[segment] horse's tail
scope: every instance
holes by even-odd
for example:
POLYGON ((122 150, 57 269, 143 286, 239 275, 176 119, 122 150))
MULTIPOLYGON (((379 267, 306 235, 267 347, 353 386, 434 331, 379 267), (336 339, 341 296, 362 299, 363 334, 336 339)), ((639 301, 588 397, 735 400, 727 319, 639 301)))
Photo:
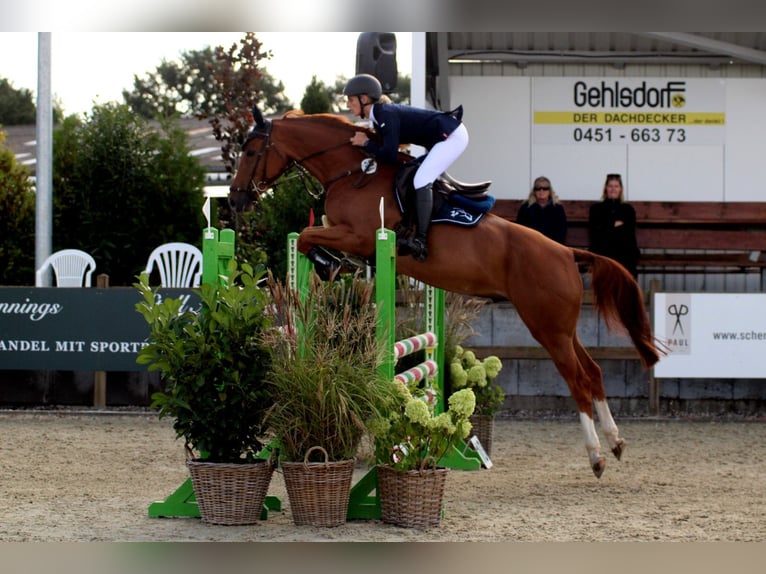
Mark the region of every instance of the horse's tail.
POLYGON ((626 330, 636 348, 645 367, 651 367, 659 361, 661 352, 656 345, 640 286, 623 266, 612 259, 588 251, 572 248, 576 263, 587 263, 590 269, 595 306, 604 319, 609 330, 626 330))

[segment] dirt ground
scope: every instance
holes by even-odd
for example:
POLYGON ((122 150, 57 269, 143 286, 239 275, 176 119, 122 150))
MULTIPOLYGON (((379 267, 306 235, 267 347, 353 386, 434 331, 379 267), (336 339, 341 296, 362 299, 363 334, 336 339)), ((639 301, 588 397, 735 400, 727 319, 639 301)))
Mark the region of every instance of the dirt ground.
POLYGON ((170 421, 159 421, 153 412, 111 414, 38 412, 2 412, 0 422, 0 541, 78 542, 83 541, 347 541, 351 542, 426 541, 523 541, 546 542, 579 541, 766 541, 766 424, 762 421, 736 421, 641 419, 617 421, 628 446, 620 462, 611 457, 601 479, 596 479, 589 468, 577 419, 505 420, 496 421, 491 470, 449 472, 444 517, 441 525, 424 531, 391 526, 376 520, 353 521, 335 528, 298 527, 293 524, 281 474, 275 473, 268 494, 282 498, 283 510, 271 512, 267 520, 252 526, 211 526, 191 518, 148 518, 149 503, 167 498, 187 477, 182 443, 175 438, 170 421))

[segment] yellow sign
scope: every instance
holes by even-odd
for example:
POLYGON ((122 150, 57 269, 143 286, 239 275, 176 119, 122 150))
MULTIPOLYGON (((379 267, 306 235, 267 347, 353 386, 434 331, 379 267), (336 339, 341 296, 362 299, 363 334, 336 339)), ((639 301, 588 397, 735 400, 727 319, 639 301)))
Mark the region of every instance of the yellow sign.
POLYGON ((664 125, 687 126, 725 126, 725 114, 716 112, 689 112, 685 113, 673 112, 616 111, 589 111, 585 112, 563 111, 535 111, 534 116, 534 124, 571 124, 580 125, 584 124, 601 125, 664 125))

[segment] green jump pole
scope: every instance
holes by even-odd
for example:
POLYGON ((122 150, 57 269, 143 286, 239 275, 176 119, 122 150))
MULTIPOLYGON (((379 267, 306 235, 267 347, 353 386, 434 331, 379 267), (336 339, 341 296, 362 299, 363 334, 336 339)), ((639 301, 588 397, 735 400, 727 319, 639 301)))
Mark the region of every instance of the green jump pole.
POLYGON ((392 231, 381 228, 376 233, 376 255, 375 294, 377 310, 377 317, 376 332, 378 344, 383 349, 384 359, 379 369, 380 375, 393 382, 395 373, 395 362, 394 355, 396 315, 395 295, 396 289, 395 265, 396 257, 396 234, 392 231))
POLYGON ((297 242, 299 234, 295 232, 288 233, 287 248, 287 278, 288 286, 298 291, 301 300, 305 300, 309 287, 309 276, 312 270, 312 265, 308 258, 297 250, 297 242))
POLYGON ((228 279, 228 265, 230 260, 234 258, 235 248, 235 231, 231 229, 227 229, 219 230, 213 227, 208 227, 203 230, 203 269, 202 282, 211 285, 224 284, 228 279))

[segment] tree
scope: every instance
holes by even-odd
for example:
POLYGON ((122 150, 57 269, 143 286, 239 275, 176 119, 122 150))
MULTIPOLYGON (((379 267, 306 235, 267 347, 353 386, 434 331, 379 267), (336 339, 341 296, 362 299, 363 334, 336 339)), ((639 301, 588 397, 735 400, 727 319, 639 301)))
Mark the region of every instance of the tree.
POLYGON ((397 78, 396 91, 388 94, 389 98, 395 103, 410 104, 411 78, 408 76, 398 75, 397 78))
MULTIPOLYGON (((132 111, 147 119, 177 115, 184 117, 209 117, 226 113, 228 94, 222 93, 220 78, 226 73, 227 63, 219 58, 226 53, 220 48, 207 48, 183 52, 179 61, 162 60, 155 70, 141 77, 134 75, 133 91, 123 90, 123 99, 132 111)), ((241 70, 237 73, 248 80, 240 87, 254 93, 262 93, 262 111, 268 114, 286 112, 294 106, 285 95, 283 83, 274 79, 267 70, 241 70)), ((270 59, 271 53, 266 51, 261 57, 270 59)), ((250 65, 254 62, 241 61, 241 65, 250 65)))
POLYGON ((233 44, 228 50, 219 45, 215 50, 216 61, 214 78, 217 92, 220 96, 222 104, 214 113, 197 115, 202 119, 208 118, 213 130, 213 134, 216 140, 222 143, 222 160, 228 173, 235 173, 238 159, 253 122, 251 111, 263 98, 258 96, 262 86, 261 81, 263 75, 259 68, 261 61, 271 56, 269 52, 262 52, 262 44, 253 33, 247 33, 238 44, 233 44))
POLYGON ((108 273, 112 285, 131 285, 144 266, 151 250, 158 245, 170 241, 183 241, 199 245, 203 221, 202 210, 205 173, 197 158, 190 156, 187 136, 175 120, 168 119, 152 124, 130 112, 127 106, 113 103, 94 107, 84 122, 69 116, 54 133, 54 227, 53 240, 54 250, 75 246, 91 253, 98 263, 99 272, 108 273))
POLYGON ((36 109, 32 92, 27 89, 16 89, 6 78, 0 78, 0 124, 8 126, 17 125, 26 125, 35 124, 36 120, 36 109))
MULTIPOLYGON (((33 95, 31 91, 27 89, 15 89, 9 81, 0 77, 0 125, 12 126, 15 125, 32 125, 36 123, 36 108, 33 95)), ((59 99, 54 96, 52 104, 53 124, 59 123, 64 116, 63 109, 59 99)))
POLYGON ((0 219, 0 285, 33 285, 35 265, 35 196, 28 169, 16 163, 13 152, 5 146, 5 132, 0 131, 0 211, 3 215, 0 219))
POLYGON ((320 113, 327 113, 331 111, 331 93, 327 86, 322 82, 317 80, 316 74, 312 78, 311 83, 307 86, 301 101, 301 110, 307 114, 320 113))
POLYGON ((346 97, 343 93, 345 86, 348 81, 346 77, 341 75, 336 77, 335 83, 330 87, 328 87, 328 95, 332 103, 332 109, 334 113, 341 113, 347 110, 346 97))

